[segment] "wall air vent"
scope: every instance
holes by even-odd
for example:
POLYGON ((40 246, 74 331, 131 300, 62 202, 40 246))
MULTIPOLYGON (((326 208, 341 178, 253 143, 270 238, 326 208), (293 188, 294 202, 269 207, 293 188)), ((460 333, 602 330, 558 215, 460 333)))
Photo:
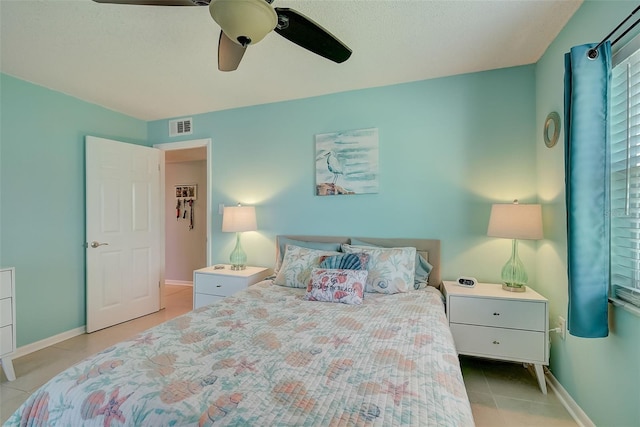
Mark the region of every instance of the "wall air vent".
POLYGON ((182 119, 178 119, 169 121, 169 136, 174 137, 184 135, 192 135, 192 118, 184 118, 182 119))

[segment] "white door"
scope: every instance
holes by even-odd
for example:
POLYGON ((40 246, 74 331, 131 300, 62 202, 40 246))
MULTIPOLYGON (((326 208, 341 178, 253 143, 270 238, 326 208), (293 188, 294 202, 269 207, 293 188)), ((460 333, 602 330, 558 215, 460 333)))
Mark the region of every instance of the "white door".
POLYGON ((91 332, 160 310, 159 309, 160 293, 161 249, 160 163, 163 159, 163 153, 158 149, 88 136, 85 143, 86 225, 87 246, 86 251, 87 273, 86 298, 87 332, 91 332))

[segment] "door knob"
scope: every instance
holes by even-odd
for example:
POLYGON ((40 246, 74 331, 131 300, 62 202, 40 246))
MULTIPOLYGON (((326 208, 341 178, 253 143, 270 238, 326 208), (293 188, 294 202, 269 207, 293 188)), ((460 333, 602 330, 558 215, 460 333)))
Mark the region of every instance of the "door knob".
POLYGON ((108 245, 108 243, 100 243, 96 241, 92 241, 90 245, 92 248, 96 248, 103 245, 108 245))

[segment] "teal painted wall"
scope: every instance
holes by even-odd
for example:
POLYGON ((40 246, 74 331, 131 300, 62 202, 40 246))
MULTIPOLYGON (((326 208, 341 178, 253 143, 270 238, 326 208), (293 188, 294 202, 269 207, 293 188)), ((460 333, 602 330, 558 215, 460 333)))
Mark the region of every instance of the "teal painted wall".
POLYGON ((0 73, 0 267, 16 267, 17 343, 19 347, 85 325, 84 192, 84 138, 87 134, 135 143, 147 144, 147 123, 74 98, 0 73))
MULTIPOLYGON (((213 137, 213 205, 241 202, 257 204, 260 230, 243 236, 251 264, 273 265, 275 234, 290 233, 436 237, 443 240, 444 272, 447 277, 474 273, 480 280, 495 281, 509 252, 508 242, 484 236, 491 202, 519 198, 525 201, 535 198, 534 128, 530 118, 534 113, 534 67, 527 66, 219 112, 194 116, 194 138, 213 137), (323 198, 314 196, 314 135, 318 133, 376 126, 380 132, 380 194, 323 198)), ((147 123, 2 74, 0 157, 0 266, 16 266, 18 347, 85 325, 84 205, 84 136, 88 134, 140 144, 167 142, 167 120, 147 123)), ((225 261, 233 246, 233 236, 219 232, 222 217, 213 213, 214 238, 211 247, 215 263, 225 261)), ((535 262, 534 247, 523 245, 522 257, 529 266, 535 262)))
MULTIPOLYGON (((544 207, 546 239, 538 247, 537 274, 542 292, 550 299, 551 326, 555 327, 558 315, 566 317, 567 309, 566 216, 564 184, 564 133, 556 147, 548 149, 544 146, 542 132, 545 116, 552 111, 558 111, 562 116, 563 104, 564 53, 573 46, 588 43, 598 42, 607 34, 637 6, 637 2, 619 1, 586 1, 548 49, 536 66, 536 113, 537 169, 539 196, 544 207)), ((602 339, 585 339, 568 336, 564 342, 552 333, 551 360, 550 368, 554 375, 594 423, 599 426, 640 426, 640 318, 622 309, 610 307, 610 336, 602 339)), ((618 48, 625 43, 621 42, 614 48, 618 48)))
MULTIPOLYGON (((259 230, 242 237, 251 264, 271 266, 275 255, 273 243, 276 234, 341 234, 388 237, 430 237, 443 239, 443 277, 467 274, 484 281, 498 281, 501 266, 509 255, 509 242, 485 237, 490 204, 518 198, 526 203, 538 200, 544 204, 545 239, 537 245, 522 244, 522 257, 529 270, 533 286, 551 300, 552 328, 558 315, 566 315, 567 304, 563 145, 548 150, 542 143, 542 126, 548 111, 563 111, 563 54, 570 46, 598 40, 629 13, 634 4, 624 1, 587 1, 536 65, 512 68, 198 115, 194 116, 194 134, 184 139, 213 138, 213 187, 210 192, 213 206, 240 202, 257 205, 259 230), (320 133, 377 126, 380 134, 380 190, 379 194, 322 198, 314 196, 314 135, 320 133)), ((2 74, 0 114, 0 265, 17 267, 18 341, 19 347, 84 325, 84 135, 89 134, 141 144, 178 141, 167 137, 167 120, 146 123, 2 74)), ((640 416, 640 318, 617 308, 611 312, 612 334, 607 339, 585 340, 569 336, 564 342, 552 335, 551 370, 597 426, 637 426, 640 416)), ((220 233, 221 218, 215 210, 213 217, 212 261, 225 262, 234 242, 232 235, 220 233)))
MULTIPOLYGON (((536 200, 534 122, 535 110, 534 65, 514 68, 457 76, 210 113, 193 116, 193 135, 183 139, 213 138, 213 184, 210 194, 215 210, 211 219, 213 227, 212 258, 214 262, 226 262, 234 244, 234 235, 220 232, 221 218, 217 211, 218 204, 256 204, 259 231, 243 234, 243 243, 250 264, 272 266, 275 256, 274 236, 280 234, 345 235, 363 236, 440 238, 443 243, 443 277, 454 278, 462 274, 473 275, 481 280, 497 281, 502 266, 510 255, 510 241, 485 237, 491 202, 511 202, 515 197, 525 202, 536 200), (314 134, 371 127, 379 128, 379 193, 353 196, 318 197, 314 195, 314 134)), ((155 143, 169 142, 167 120, 149 123, 149 140, 155 143)), ((535 244, 522 244, 522 257, 535 277, 535 244)))
MULTIPOLYGON (((551 300, 552 328, 558 315, 566 316, 567 302, 563 143, 549 150, 542 143, 542 125, 548 112, 563 110, 563 55, 570 46, 599 40, 633 9, 634 3, 625 1, 586 1, 535 67, 526 66, 198 115, 194 116, 194 134, 184 139, 213 138, 213 187, 210 192, 214 206, 239 202, 257 205, 259 230, 242 237, 251 264, 272 266, 276 234, 347 234, 365 236, 430 237, 443 239, 443 277, 469 274, 485 281, 496 281, 509 252, 509 242, 485 237, 490 205, 517 197, 526 202, 539 201, 544 204, 545 240, 534 246, 524 243, 521 255, 529 270, 533 286, 551 300), (314 196, 314 135, 320 133, 377 126, 380 134, 380 190, 379 194, 322 198, 314 196)), ((84 135, 89 134, 141 144, 178 141, 167 137, 167 120, 146 123, 0 73, 0 266, 16 266, 18 343, 19 347, 84 325, 84 135)), ((568 336, 564 342, 552 334, 551 371, 597 426, 632 426, 640 423, 640 318, 620 309, 611 309, 611 337, 591 341, 568 336)), ((233 246, 233 235, 220 233, 221 218, 215 210, 212 217, 213 239, 210 245, 214 262, 224 262, 233 246)))

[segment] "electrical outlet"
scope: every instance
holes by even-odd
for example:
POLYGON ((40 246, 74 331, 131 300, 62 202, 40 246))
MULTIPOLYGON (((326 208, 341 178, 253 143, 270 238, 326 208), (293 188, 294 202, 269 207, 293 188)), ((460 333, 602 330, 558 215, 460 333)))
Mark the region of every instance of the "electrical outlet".
POLYGON ((562 340, 565 340, 566 334, 566 319, 561 316, 559 316, 558 319, 558 326, 560 330, 559 332, 562 340))

